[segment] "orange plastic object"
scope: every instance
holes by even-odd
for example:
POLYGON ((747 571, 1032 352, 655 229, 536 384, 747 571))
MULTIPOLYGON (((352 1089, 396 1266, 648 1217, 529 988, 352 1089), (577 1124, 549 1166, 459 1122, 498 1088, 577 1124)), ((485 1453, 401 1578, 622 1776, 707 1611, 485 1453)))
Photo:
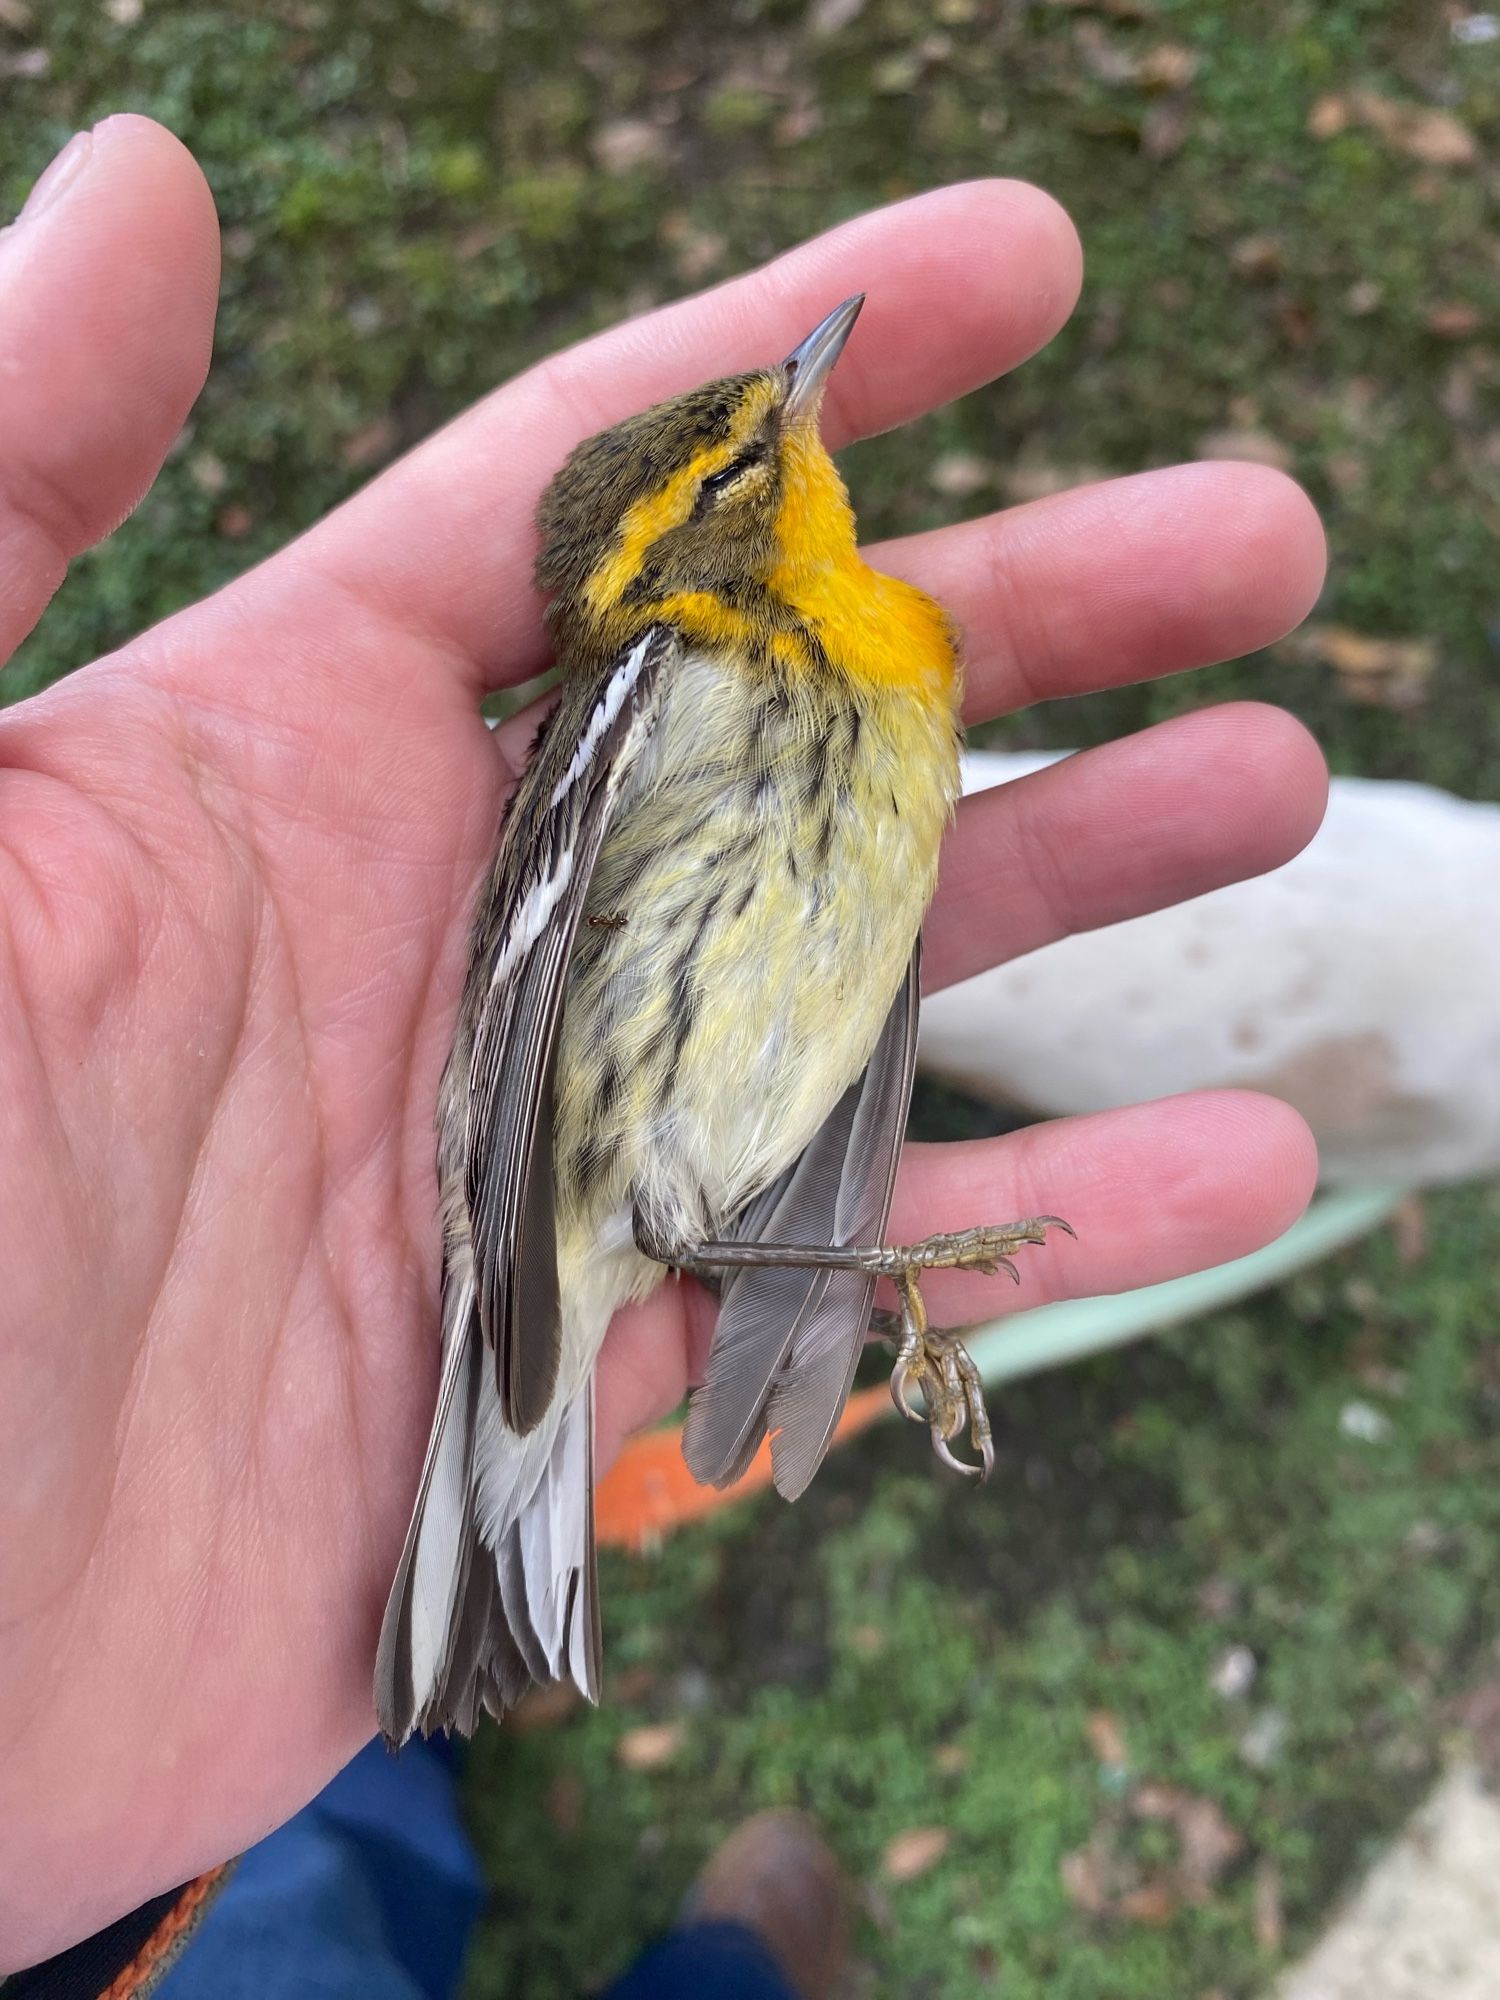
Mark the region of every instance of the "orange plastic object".
MULTIPOLYGON (((771 1483, 771 1449, 769 1440, 764 1441, 743 1478, 726 1490, 698 1484, 688 1470, 681 1453, 681 1425, 641 1434, 628 1441, 614 1467, 601 1483, 596 1496, 596 1532, 599 1543, 642 1551, 658 1545, 674 1528, 707 1515, 771 1483)), ((833 1438, 835 1447, 893 1411, 888 1388, 877 1385, 851 1395, 833 1438)))

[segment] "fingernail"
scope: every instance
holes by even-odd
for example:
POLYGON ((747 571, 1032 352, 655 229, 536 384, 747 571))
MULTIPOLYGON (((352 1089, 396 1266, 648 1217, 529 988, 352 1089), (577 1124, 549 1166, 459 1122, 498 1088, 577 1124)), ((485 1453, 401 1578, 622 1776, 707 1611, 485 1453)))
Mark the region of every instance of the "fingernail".
POLYGON ((87 165, 92 151, 93 137, 92 132, 81 132, 74 135, 54 158, 35 183, 17 221, 21 222, 33 220, 56 202, 87 165))

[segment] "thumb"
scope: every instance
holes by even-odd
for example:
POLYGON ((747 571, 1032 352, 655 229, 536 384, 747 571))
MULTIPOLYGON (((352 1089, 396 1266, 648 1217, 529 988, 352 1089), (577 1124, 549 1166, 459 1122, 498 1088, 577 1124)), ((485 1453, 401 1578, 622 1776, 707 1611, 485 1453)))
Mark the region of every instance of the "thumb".
POLYGON ((218 281, 218 229, 212 196, 192 156, 169 132, 146 118, 118 115, 75 137, 43 174, 16 223, 0 238, 0 664, 34 626, 72 557, 113 530, 146 492, 201 387, 209 360, 218 281))

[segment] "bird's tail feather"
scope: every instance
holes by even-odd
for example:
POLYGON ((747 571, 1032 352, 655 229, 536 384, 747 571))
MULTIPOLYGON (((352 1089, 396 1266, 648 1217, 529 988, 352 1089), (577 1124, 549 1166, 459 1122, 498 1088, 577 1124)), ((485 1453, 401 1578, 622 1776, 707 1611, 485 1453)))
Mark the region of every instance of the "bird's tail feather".
POLYGON ((523 1438, 506 1429, 492 1370, 479 1335, 470 1295, 454 1301, 457 1325, 445 1352, 438 1406, 412 1519, 383 1622, 374 1681, 381 1730, 392 1743, 448 1726, 470 1733, 484 1708, 499 1716, 533 1685, 571 1678, 590 1699, 597 1699, 600 1661, 593 1528, 593 1385, 523 1438))

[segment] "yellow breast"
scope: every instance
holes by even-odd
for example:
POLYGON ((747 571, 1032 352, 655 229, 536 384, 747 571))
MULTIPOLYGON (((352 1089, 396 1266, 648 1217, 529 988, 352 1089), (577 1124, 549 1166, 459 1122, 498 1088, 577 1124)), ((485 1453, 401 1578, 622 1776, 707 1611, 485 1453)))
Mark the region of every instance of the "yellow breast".
POLYGON ((871 569, 859 556, 854 519, 845 487, 816 430, 807 427, 788 435, 782 453, 783 489, 778 521, 780 558, 768 581, 773 594, 794 609, 839 671, 855 683, 902 689, 952 710, 958 699, 958 656, 952 627, 942 607, 916 588, 871 569))

